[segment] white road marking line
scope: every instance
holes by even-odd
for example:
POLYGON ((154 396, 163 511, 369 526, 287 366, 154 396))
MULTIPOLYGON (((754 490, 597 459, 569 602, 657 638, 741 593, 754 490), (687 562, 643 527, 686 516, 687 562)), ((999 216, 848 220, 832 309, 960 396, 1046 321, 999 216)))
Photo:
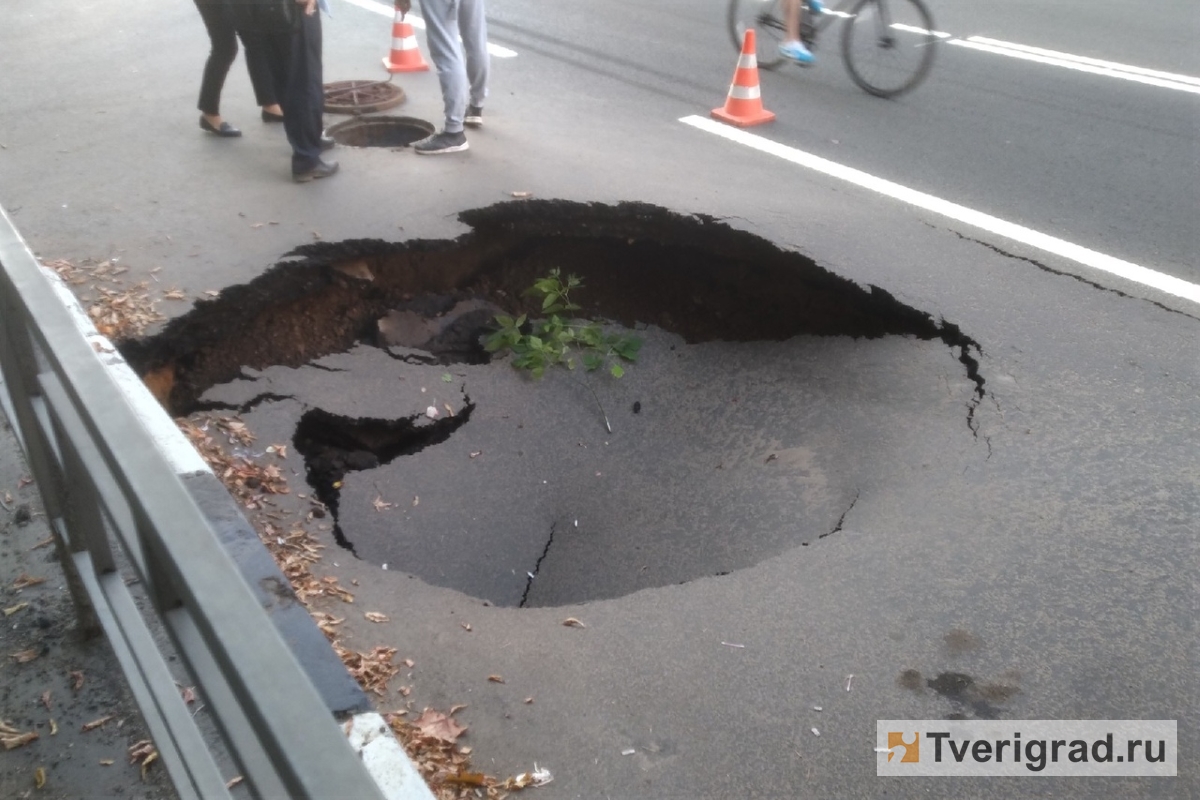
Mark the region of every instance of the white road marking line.
POLYGON ((1081 63, 1104 68, 1200 86, 1200 77, 1196 77, 1156 70, 1057 51, 977 36, 971 36, 966 39, 972 42, 1054 58, 1081 63))
POLYGON ((930 31, 924 28, 900 23, 892 23, 890 27, 897 30, 916 33, 923 35, 930 34, 939 39, 948 39, 952 38, 952 34, 936 30, 930 31))
POLYGON ((737 143, 917 207, 1056 255, 1093 269, 1110 274, 1200 304, 1200 286, 1156 270, 1150 269, 939 198, 770 140, 752 133, 725 125, 701 116, 693 115, 681 118, 680 122, 737 143))
MULTIPOLYGON (((370 0, 344 0, 348 3, 389 18, 394 19, 395 14, 394 5, 388 5, 370 0)), ((507 48, 488 42, 487 49, 489 54, 498 58, 512 58, 518 56, 517 52, 507 48)), ((425 20, 410 13, 405 16, 404 20, 412 25, 414 29, 426 30, 425 20)))
POLYGON ((1033 51, 1037 48, 999 46, 978 40, 983 37, 970 37, 966 39, 947 39, 946 44, 1073 70, 1186 92, 1200 94, 1200 84, 1194 84, 1175 79, 1166 79, 1153 75, 1158 71, 1135 68, 1139 72, 1131 71, 1122 65, 1108 66, 1100 66, 1111 62, 1090 63, 1085 57, 1075 56, 1063 57, 1043 55, 1033 51))

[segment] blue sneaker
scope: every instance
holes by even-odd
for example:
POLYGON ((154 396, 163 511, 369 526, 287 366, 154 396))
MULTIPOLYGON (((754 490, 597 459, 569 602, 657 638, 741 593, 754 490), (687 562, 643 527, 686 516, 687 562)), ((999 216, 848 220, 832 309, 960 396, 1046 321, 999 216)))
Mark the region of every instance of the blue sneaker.
POLYGON ((808 7, 811 13, 815 15, 820 15, 826 13, 826 7, 818 0, 808 0, 808 7))
POLYGON ((803 66, 811 65, 815 60, 814 55, 799 41, 789 41, 782 43, 779 47, 779 52, 782 56, 795 62, 803 66))

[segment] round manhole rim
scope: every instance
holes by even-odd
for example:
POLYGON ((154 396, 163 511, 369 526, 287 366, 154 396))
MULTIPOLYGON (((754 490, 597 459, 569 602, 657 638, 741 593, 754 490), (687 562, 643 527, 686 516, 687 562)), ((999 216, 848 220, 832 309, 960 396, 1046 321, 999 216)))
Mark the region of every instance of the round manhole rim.
POLYGON ((357 147, 398 149, 406 147, 435 133, 436 129, 432 123, 415 117, 386 115, 363 115, 334 124, 326 129, 326 134, 343 146, 357 147), (364 144, 346 140, 349 134, 362 133, 365 137, 372 128, 379 129, 397 129, 406 128, 417 133, 409 142, 400 143, 364 144))

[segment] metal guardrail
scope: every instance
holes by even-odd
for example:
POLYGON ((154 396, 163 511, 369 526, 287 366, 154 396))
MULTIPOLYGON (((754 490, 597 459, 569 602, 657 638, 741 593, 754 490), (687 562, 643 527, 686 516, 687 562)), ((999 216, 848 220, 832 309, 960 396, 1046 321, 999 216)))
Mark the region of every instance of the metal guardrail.
POLYGON ((39 487, 74 598, 86 625, 99 625, 106 632, 180 798, 206 800, 231 797, 224 778, 183 701, 147 623, 119 572, 111 542, 117 541, 148 591, 150 603, 201 691, 253 795, 262 798, 383 798, 383 794, 364 766, 182 482, 80 330, 5 213, 0 208, 0 367, 8 392, 6 406, 39 487))

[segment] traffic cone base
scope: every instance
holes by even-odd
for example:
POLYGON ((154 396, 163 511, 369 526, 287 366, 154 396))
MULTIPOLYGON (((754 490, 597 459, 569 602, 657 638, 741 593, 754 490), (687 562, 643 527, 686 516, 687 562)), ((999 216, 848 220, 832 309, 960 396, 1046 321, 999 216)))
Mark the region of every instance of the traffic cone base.
POLYGON ((762 103, 758 75, 754 29, 746 29, 742 49, 725 105, 711 111, 711 115, 718 120, 740 127, 748 127, 769 122, 775 118, 775 114, 765 109, 762 103))
POLYGON ((428 71, 430 68, 421 55, 413 27, 403 20, 404 13, 396 9, 393 27, 391 51, 388 56, 383 59, 383 64, 386 70, 390 73, 422 71, 428 71))

